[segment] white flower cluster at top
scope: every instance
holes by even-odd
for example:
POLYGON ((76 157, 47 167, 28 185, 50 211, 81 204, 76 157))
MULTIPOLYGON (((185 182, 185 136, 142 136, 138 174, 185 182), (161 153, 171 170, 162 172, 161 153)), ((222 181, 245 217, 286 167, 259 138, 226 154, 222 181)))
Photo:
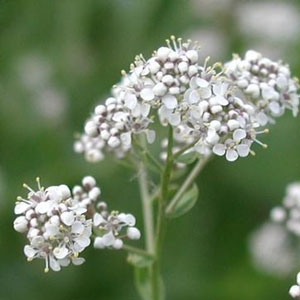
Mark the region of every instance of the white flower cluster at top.
POLYGON ((103 157, 102 150, 114 151, 120 158, 131 149, 132 135, 145 132, 149 142, 153 142, 155 138, 155 132, 148 127, 158 115, 160 122, 164 126, 170 124, 176 131, 177 139, 184 143, 194 142, 193 150, 203 155, 213 153, 220 156, 225 155, 228 161, 233 161, 239 157, 244 157, 253 152, 249 149, 254 141, 264 146, 257 138, 257 134, 267 132, 259 127, 267 124, 273 116, 281 115, 287 107, 292 109, 295 116, 298 111, 297 81, 291 78, 289 67, 279 62, 273 62, 254 51, 247 51, 244 61, 236 56, 221 69, 217 71, 221 64, 208 65, 209 58, 206 59, 203 65, 199 63, 199 49, 196 43, 171 37, 171 41, 167 40, 167 47, 161 47, 147 60, 141 55, 137 56, 128 74, 122 70, 122 82, 113 87, 113 97, 108 98, 105 103, 96 107, 92 116, 85 124, 85 134, 95 140, 92 140, 83 135, 74 148, 78 152, 85 152, 86 156, 95 161, 103 157))
MULTIPOLYGON (((85 176, 82 181, 82 185, 73 186, 72 193, 66 185, 52 186, 45 188, 41 186, 39 178, 37 178, 38 188, 37 192, 24 183, 24 187, 30 191, 26 198, 18 197, 15 207, 15 214, 18 215, 14 222, 14 229, 19 232, 26 234, 29 244, 24 247, 24 252, 29 261, 38 258, 45 260, 45 272, 48 272, 50 268, 55 271, 59 271, 61 267, 69 265, 71 261, 75 265, 83 264, 84 259, 78 256, 90 243, 93 228, 98 227, 101 225, 110 233, 116 234, 120 231, 121 227, 129 226, 126 236, 132 239, 140 239, 140 233, 138 229, 131 226, 135 225, 135 217, 129 214, 119 214, 113 213, 109 217, 107 212, 103 211, 101 215, 95 209, 97 200, 101 193, 100 188, 96 186, 96 180, 90 176, 85 176), (119 219, 117 223, 115 217, 119 219), (107 220, 104 225, 104 219, 107 220)), ((111 245, 115 248, 121 248, 123 244, 120 236, 112 245, 107 241, 110 236, 104 238, 106 247, 111 245)), ((105 202, 99 202, 100 207, 106 207, 105 202)))

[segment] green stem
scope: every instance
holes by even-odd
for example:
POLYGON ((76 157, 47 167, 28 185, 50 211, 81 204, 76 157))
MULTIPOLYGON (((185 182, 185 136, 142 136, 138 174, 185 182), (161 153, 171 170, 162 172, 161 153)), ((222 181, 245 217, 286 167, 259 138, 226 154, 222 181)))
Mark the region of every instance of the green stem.
POLYGON ((163 171, 162 170, 161 163, 157 161, 157 160, 148 150, 145 146, 140 144, 138 140, 134 140, 134 143, 135 145, 139 150, 149 161, 150 162, 156 167, 159 172, 163 171))
POLYGON ((123 245, 122 249, 123 249, 129 252, 144 256, 152 258, 154 258, 153 254, 150 253, 142 249, 131 246, 124 244, 126 245, 123 245))
POLYGON ((153 218, 152 203, 151 198, 149 195, 148 187, 147 182, 147 173, 144 164, 141 162, 139 165, 138 183, 139 183, 140 190, 142 202, 143 216, 144 223, 144 227, 146 242, 146 248, 149 252, 153 253, 154 251, 154 231, 153 218))
POLYGON ((178 191, 172 199, 168 205, 165 212, 166 212, 166 214, 170 213, 180 199, 188 188, 189 188, 194 181, 197 176, 209 160, 210 156, 206 156, 201 159, 198 160, 191 172, 183 183, 178 191))
POLYGON ((167 157, 164 170, 162 174, 161 181, 160 200, 159 198, 156 231, 156 242, 155 253, 156 259, 153 264, 152 275, 152 296, 153 300, 161 300, 161 281, 160 283, 161 277, 160 272, 161 256, 162 246, 164 237, 165 223, 166 220, 165 215, 165 208, 168 198, 168 190, 173 162, 172 156, 173 140, 173 129, 169 124, 168 135, 168 140, 167 157))

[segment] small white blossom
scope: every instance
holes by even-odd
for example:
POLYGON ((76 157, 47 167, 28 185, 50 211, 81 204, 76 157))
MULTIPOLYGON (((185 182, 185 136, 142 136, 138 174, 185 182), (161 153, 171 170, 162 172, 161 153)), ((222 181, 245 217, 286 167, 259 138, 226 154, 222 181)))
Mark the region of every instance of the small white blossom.
POLYGON ((117 211, 107 212, 107 204, 100 203, 99 212, 95 212, 93 216, 93 224, 97 229, 96 231, 98 236, 94 239, 94 247, 99 249, 108 248, 121 249, 123 246, 123 238, 128 238, 132 240, 136 240, 140 238, 141 234, 139 230, 135 227, 136 220, 134 216, 130 214, 120 213, 117 211))

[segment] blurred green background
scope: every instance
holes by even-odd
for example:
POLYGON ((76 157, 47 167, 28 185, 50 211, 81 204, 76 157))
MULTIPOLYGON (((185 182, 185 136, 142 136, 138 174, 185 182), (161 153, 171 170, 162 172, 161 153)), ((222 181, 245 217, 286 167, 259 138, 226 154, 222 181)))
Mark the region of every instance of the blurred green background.
MULTIPOLYGON (((296 76, 300 76, 300 2, 293 1, 175 0, 86 0, 32 1, 0 0, 0 247, 0 300, 37 299, 79 299, 129 299, 138 299, 133 286, 131 267, 127 264, 125 252, 95 250, 91 247, 84 252, 86 263, 79 267, 68 267, 57 273, 43 274, 42 261, 27 262, 23 253, 25 238, 12 229, 14 201, 17 195, 24 194, 22 183, 34 184, 34 177, 41 176, 44 186, 65 183, 71 186, 79 182, 84 175, 90 174, 96 177, 103 191, 103 200, 108 201, 111 208, 132 212, 137 215, 138 226, 142 228, 139 194, 134 174, 108 160, 96 165, 90 165, 72 151, 74 131, 80 131, 94 104, 108 94, 111 86, 120 79, 120 69, 127 69, 136 54, 141 53, 148 56, 172 34, 183 37, 197 39, 203 47, 203 55, 211 54, 213 61, 230 59, 232 52, 242 53, 249 48, 261 50, 265 55, 286 60, 296 76)), ((300 120, 287 112, 263 139, 270 147, 266 150, 256 146, 257 155, 231 164, 223 158, 215 158, 198 178, 200 189, 200 201, 190 213, 169 223, 167 241, 164 253, 164 275, 169 299, 176 300, 186 299, 225 300, 290 299, 286 291, 294 282, 299 260, 291 272, 269 274, 253 264, 248 248, 250 234, 267 220, 270 208, 281 202, 285 187, 291 181, 300 180, 300 120)))

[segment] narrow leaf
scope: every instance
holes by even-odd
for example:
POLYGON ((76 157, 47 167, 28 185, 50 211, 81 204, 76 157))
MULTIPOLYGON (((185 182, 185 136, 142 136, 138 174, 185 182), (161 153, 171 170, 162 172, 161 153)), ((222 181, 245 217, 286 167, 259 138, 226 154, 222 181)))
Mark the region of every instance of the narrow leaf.
POLYGON ((188 191, 184 193, 172 210, 172 211, 168 213, 168 217, 173 218, 175 218, 183 215, 193 208, 193 207, 196 203, 198 198, 198 188, 196 184, 194 184, 188 191))

